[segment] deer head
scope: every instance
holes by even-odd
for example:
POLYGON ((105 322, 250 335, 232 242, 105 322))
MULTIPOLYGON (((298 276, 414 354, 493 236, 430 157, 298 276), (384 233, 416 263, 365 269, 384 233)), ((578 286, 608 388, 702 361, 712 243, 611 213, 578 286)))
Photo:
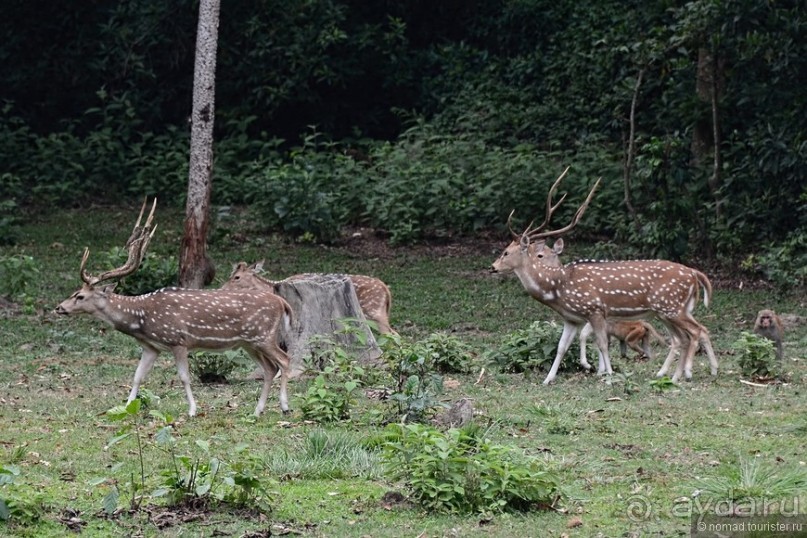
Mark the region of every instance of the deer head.
POLYGON ((145 224, 141 225, 142 218, 146 207, 146 200, 142 206, 138 218, 130 236, 125 245, 128 253, 127 259, 123 266, 104 272, 97 276, 93 276, 87 272, 85 268, 89 257, 89 247, 85 248, 82 258, 79 273, 84 284, 66 300, 56 307, 57 314, 67 315, 76 312, 93 313, 103 306, 109 295, 115 288, 116 282, 100 287, 96 287, 99 283, 114 279, 118 280, 135 272, 145 257, 148 245, 156 230, 156 224, 152 225, 156 206, 156 198, 155 198, 145 224))

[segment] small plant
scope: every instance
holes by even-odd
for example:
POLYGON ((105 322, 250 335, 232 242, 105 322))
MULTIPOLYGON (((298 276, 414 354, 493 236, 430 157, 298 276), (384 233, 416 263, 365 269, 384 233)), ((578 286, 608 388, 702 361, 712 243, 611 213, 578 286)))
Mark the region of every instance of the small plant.
MULTIPOLYGON (((498 348, 488 354, 489 360, 502 371, 508 373, 522 373, 533 370, 543 369, 551 364, 554 360, 561 334, 561 329, 558 324, 552 321, 536 321, 527 328, 515 331, 506 335, 498 348)), ((579 356, 579 344, 576 339, 565 354, 562 364, 563 368, 574 368, 579 356)))
POLYGON ((649 386, 654 389, 657 393, 661 393, 678 387, 674 381, 667 376, 662 376, 662 377, 654 379, 648 382, 649 386))
POLYGON ((414 424, 392 424, 387 428, 393 431, 393 440, 386 443, 383 453, 392 478, 405 481, 412 498, 428 510, 457 513, 488 513, 551 507, 559 498, 559 485, 556 477, 535 460, 519 454, 509 447, 494 444, 484 438, 480 429, 475 426, 441 432, 429 426, 414 424))
POLYGON ((639 392, 639 388, 636 382, 632 379, 633 373, 629 373, 615 373, 605 376, 605 383, 613 387, 622 387, 624 394, 629 395, 639 392))
POLYGON ((10 521, 25 525, 29 525, 37 522, 45 512, 45 497, 39 490, 24 483, 20 477, 21 473, 20 466, 8 464, 0 466, 0 521, 10 521))
POLYGON ((354 402, 355 394, 358 388, 363 385, 365 370, 354 357, 330 339, 322 338, 312 343, 312 352, 308 359, 309 365, 313 365, 317 374, 305 393, 301 407, 303 415, 306 419, 322 422, 332 422, 349 418, 351 406, 354 402))
POLYGON ((434 413, 437 408, 445 406, 436 397, 442 392, 443 384, 443 377, 434 371, 433 358, 427 347, 420 342, 412 344, 406 342, 398 335, 390 335, 383 342, 383 358, 388 365, 395 381, 395 386, 389 400, 397 404, 397 414, 403 422, 420 422, 425 420, 434 413))
POLYGON ((773 342, 756 334, 747 331, 743 331, 735 342, 732 347, 738 351, 738 361, 742 374, 749 377, 762 378, 774 377, 780 373, 780 364, 776 357, 776 351, 773 342))
POLYGON ((14 255, 12 256, 0 256, 0 294, 14 300, 22 299, 24 301, 29 297, 34 287, 39 280, 40 269, 33 257, 25 255, 14 255))
POLYGON ((468 373, 472 367, 473 356, 468 346, 458 338, 442 332, 438 332, 430 335, 421 342, 425 349, 425 351, 431 355, 431 359, 436 370, 442 373, 468 373))
POLYGON ((227 350, 220 353, 204 352, 193 352, 190 361, 190 366, 191 370, 198 378, 203 383, 226 383, 230 375, 241 365, 246 364, 248 360, 240 350, 227 350))

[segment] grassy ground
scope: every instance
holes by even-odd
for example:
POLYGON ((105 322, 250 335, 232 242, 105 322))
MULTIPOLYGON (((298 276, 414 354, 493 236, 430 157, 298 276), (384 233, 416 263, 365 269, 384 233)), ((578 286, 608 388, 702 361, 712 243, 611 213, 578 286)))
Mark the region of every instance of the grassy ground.
MULTIPOLYGON (((443 395, 447 401, 470 396, 490 438, 540 458, 559 474, 565 495, 559 510, 487 516, 432 515, 405 503, 382 503, 383 494, 399 487, 385 479, 377 459, 349 455, 343 464, 327 468, 305 442, 323 432, 357 442, 379 431, 373 412, 381 404, 361 398, 350 422, 324 427, 303 421, 299 412, 281 417, 274 391, 266 414, 255 421, 251 415, 259 388, 254 382, 237 380, 227 385, 193 385, 201 416, 184 418, 187 406, 171 360, 165 354, 147 379, 146 388, 162 398, 155 407, 177 417, 173 433, 181 450, 204 458, 233 456, 243 444, 260 464, 262 482, 272 493, 272 511, 265 516, 216 510, 204 514, 150 509, 106 518, 100 509, 113 481, 122 489, 121 506, 128 503, 127 483, 139 473, 134 438, 108 445, 121 424, 112 423, 104 412, 125 400, 139 353, 134 341, 88 318, 56 318, 51 309, 79 286, 78 265, 85 244, 98 254, 125 241, 135 208, 66 212, 25 226, 22 245, 0 248, 0 256, 21 253, 33 256, 41 269, 32 312, 0 317, 0 465, 14 464, 21 470, 14 491, 46 505, 44 516, 30 525, 0 525, 0 536, 63 536, 76 517, 85 536, 266 536, 271 533, 313 536, 688 536, 690 509, 703 482, 730 476, 745 462, 754 461, 783 475, 806 469, 807 398, 803 395, 807 369, 807 335, 803 325, 787 332, 785 351, 788 383, 764 388, 743 384, 731 347, 741 330, 749 330, 756 310, 771 306, 781 313, 807 315, 804 296, 773 296, 767 291, 717 289, 710 309, 698 308, 697 317, 709 328, 722 368, 716 380, 709 377, 705 356, 697 356, 693 381, 663 392, 649 384, 660 364, 615 358, 615 366, 630 382, 610 383, 594 375, 562 370, 555 385, 542 386, 543 374, 503 374, 490 370, 479 385, 476 374, 453 376, 459 383, 443 395), (195 442, 210 441, 208 453, 195 442)), ((390 285, 394 296, 392 323, 406 339, 419 339, 435 331, 450 331, 482 355, 507 333, 554 314, 525 295, 515 278, 492 278, 486 270, 505 243, 389 250, 357 240, 344 248, 290 245, 253 233, 237 219, 217 230, 210 250, 224 280, 232 263, 267 258, 267 272, 278 277, 301 271, 357 272, 379 276, 390 285)), ((153 485, 170 458, 156 446, 157 422, 142 423, 146 482, 153 485)), ((162 211, 152 251, 175 254, 180 236, 181 214, 162 211)), ((310 382, 302 378, 291 383, 292 409, 310 382)), ((803 490, 799 499, 804 513, 807 499, 803 490)))

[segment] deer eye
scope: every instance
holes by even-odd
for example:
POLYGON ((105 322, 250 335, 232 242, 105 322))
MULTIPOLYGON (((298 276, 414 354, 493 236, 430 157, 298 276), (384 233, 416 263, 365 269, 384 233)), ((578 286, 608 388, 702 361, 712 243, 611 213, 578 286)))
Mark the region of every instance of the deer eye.
POLYGON ((82 294, 78 295, 77 294, 76 299, 78 301, 80 301, 84 299, 84 295, 80 295, 82 294))

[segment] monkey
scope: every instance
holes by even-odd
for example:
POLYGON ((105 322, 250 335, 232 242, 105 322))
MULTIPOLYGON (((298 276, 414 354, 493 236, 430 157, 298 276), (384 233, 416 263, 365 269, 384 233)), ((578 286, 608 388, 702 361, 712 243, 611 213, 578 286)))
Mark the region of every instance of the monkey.
POLYGON ((783 331, 781 319, 773 310, 763 309, 757 315, 754 327, 754 333, 775 343, 776 347, 776 355, 778 360, 782 360, 783 356, 783 347, 782 343, 783 337, 783 331))

